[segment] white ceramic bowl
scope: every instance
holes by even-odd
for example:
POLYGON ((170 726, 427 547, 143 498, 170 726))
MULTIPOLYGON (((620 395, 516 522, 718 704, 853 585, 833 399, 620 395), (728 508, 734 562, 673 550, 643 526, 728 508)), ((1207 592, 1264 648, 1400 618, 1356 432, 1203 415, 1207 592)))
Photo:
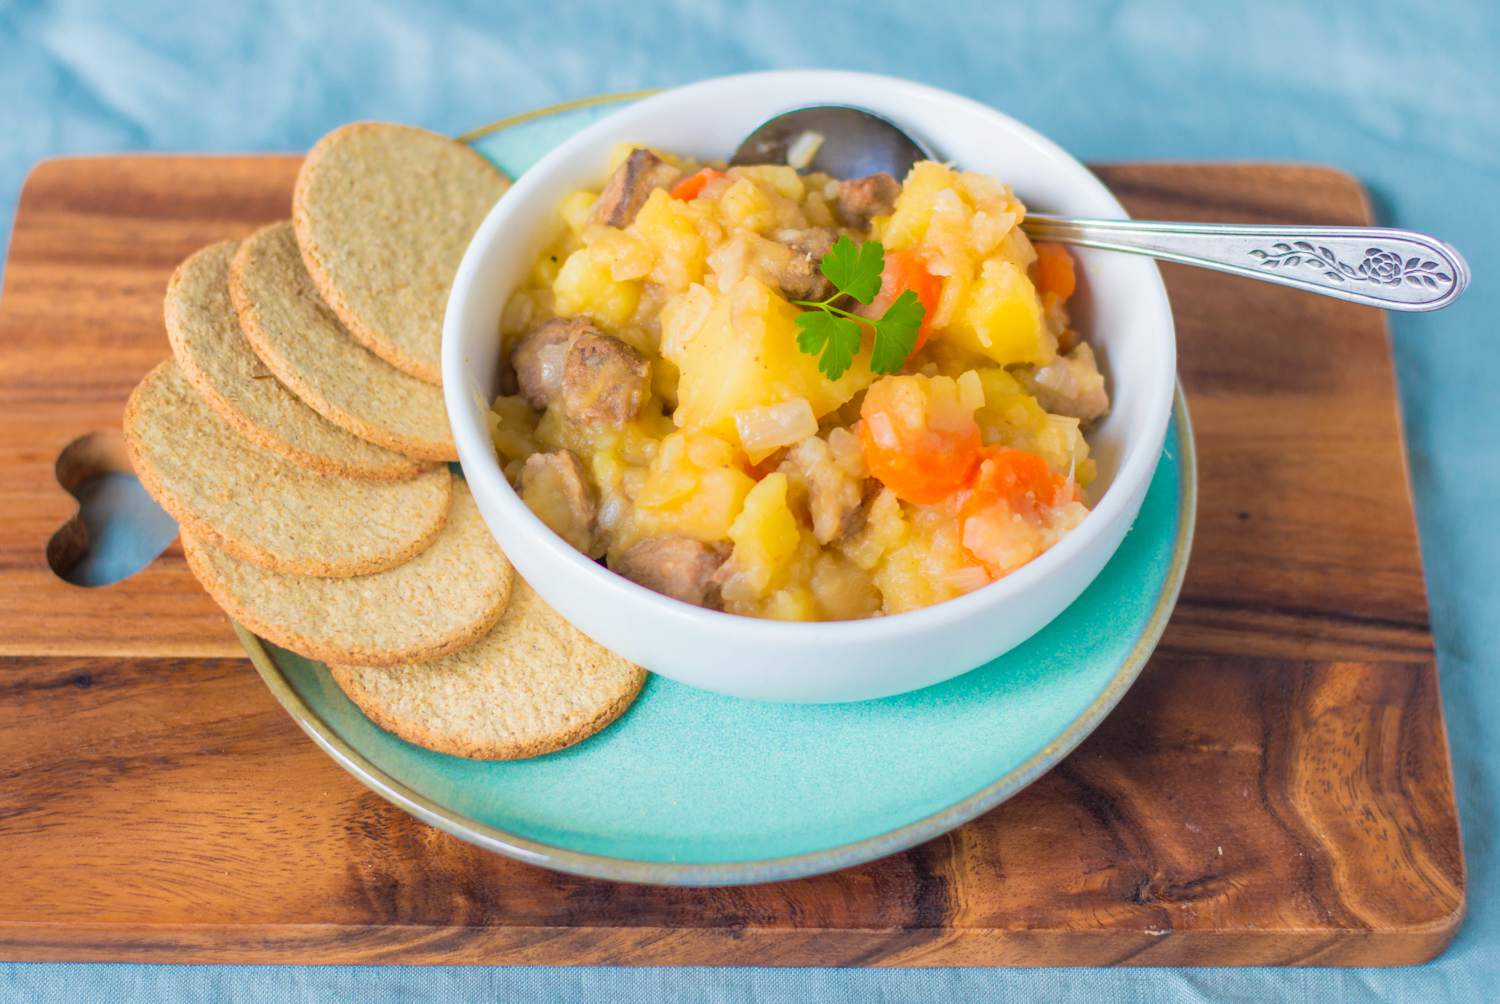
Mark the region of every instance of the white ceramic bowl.
POLYGON ((1025 640, 1064 610, 1107 564, 1137 514, 1163 446, 1175 385, 1175 337, 1168 301, 1157 267, 1146 257, 1080 251, 1081 293, 1072 306, 1075 325, 1099 351, 1112 395, 1112 413, 1088 435, 1101 473, 1091 492, 1096 507, 1068 537, 1011 576, 962 597, 915 612, 858 621, 808 624, 770 621, 711 611, 668 599, 612 573, 567 545, 530 512, 503 476, 487 433, 485 410, 496 391, 500 311, 541 247, 561 229, 558 207, 563 195, 602 183, 609 149, 620 142, 636 142, 708 159, 725 158, 754 127, 779 112, 814 103, 854 104, 881 113, 928 143, 939 156, 1010 183, 1029 208, 1077 216, 1117 218, 1127 215, 1101 182, 1057 145, 999 112, 952 93, 888 77, 832 71, 787 71, 714 79, 666 92, 631 105, 579 132, 533 166, 494 207, 475 235, 456 275, 445 319, 442 359, 446 404, 465 475, 489 527, 522 575, 552 606, 594 639, 655 672, 697 687, 737 696, 781 701, 827 702, 869 699, 925 687, 982 665, 1025 640))

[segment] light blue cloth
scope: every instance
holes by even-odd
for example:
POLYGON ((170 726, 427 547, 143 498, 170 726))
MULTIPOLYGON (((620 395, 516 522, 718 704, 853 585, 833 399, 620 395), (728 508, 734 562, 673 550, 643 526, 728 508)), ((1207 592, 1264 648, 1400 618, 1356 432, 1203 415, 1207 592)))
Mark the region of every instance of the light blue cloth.
POLYGON ((1469 867, 1469 918, 1453 947, 1435 963, 1405 970, 935 971, 295 968, 0 965, 0 999, 48 1000, 555 999, 857 1000, 1150 1001, 1307 999, 1500 1000, 1500 855, 1493 835, 1500 810, 1500 732, 1484 727, 1500 709, 1500 538, 1493 526, 1500 509, 1500 343, 1495 334, 1500 266, 1500 9, 1488 3, 1137 3, 854 3, 624 2, 409 5, 390 0, 328 5, 291 0, 269 5, 0 2, 0 204, 12 205, 25 172, 39 158, 60 154, 138 150, 302 150, 329 128, 354 118, 398 119, 453 133, 532 106, 596 92, 673 84, 718 74, 770 67, 835 66, 904 75, 975 96, 1039 128, 1085 159, 1298 160, 1341 165, 1368 183, 1384 222, 1438 232, 1465 251, 1478 278, 1461 304, 1438 315, 1391 318, 1469 867))

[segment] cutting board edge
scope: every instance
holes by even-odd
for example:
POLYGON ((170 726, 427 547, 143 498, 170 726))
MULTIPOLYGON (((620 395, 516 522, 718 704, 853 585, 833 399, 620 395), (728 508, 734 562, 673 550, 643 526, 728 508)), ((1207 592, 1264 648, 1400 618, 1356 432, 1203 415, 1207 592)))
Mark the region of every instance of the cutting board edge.
POLYGON ((223 925, 31 925, 0 923, 0 962, 111 962, 194 964, 687 966, 949 968, 953 967, 1172 966, 1277 966, 1396 967, 1424 964, 1440 956, 1454 940, 1463 920, 1463 909, 1433 924, 1373 931, 1253 930, 1147 932, 965 929, 894 931, 834 929, 764 930, 741 928, 624 927, 463 927, 323 924, 260 926, 245 938, 247 928, 223 925), (67 940, 51 937, 63 926, 68 930, 67 940))

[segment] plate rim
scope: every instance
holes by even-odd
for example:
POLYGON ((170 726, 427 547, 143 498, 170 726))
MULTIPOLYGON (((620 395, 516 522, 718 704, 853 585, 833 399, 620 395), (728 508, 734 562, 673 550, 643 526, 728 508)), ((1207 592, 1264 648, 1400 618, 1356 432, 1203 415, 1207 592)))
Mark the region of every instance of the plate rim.
MULTIPOLYGON (((1189 412, 1179 379, 1175 387, 1173 407, 1179 463, 1178 522, 1170 564, 1154 609, 1131 649, 1102 691, 1060 734, 1026 760, 976 792, 943 809, 880 834, 819 850, 768 858, 725 862, 648 861, 573 850, 525 837, 482 822, 443 806, 385 772, 341 737, 297 692, 258 637, 230 618, 235 634, 268 689, 298 726, 343 769, 381 797, 424 822, 465 841, 495 853, 552 870, 594 878, 642 884, 681 886, 728 886, 795 879, 850 867, 898 853, 952 830, 1014 796, 1070 754, 1115 707, 1149 661, 1177 603, 1191 550, 1196 524, 1198 486, 1195 441, 1189 412)), ((456 138, 469 144, 512 126, 578 109, 642 98, 658 89, 596 95, 534 109, 481 126, 456 138)))
POLYGON ((646 88, 637 90, 601 93, 542 106, 499 119, 467 131, 454 137, 457 141, 470 145, 495 133, 525 123, 581 109, 609 104, 634 101, 653 96, 661 92, 664 88, 646 88))

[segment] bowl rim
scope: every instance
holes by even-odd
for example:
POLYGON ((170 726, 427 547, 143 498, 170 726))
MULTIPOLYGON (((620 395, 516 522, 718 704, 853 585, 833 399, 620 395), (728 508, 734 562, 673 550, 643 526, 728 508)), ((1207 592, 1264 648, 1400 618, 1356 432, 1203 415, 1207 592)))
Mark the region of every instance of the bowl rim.
POLYGON ((1127 656, 1097 696, 1060 734, 1023 762, 955 804, 877 835, 823 849, 762 859, 721 862, 652 861, 568 849, 492 826, 438 803, 382 769, 346 739, 301 697, 260 638, 231 618, 230 624, 266 686, 299 727, 348 773, 385 800, 444 832, 494 853, 564 873, 614 881, 669 886, 728 886, 797 879, 867 863, 908 849, 965 824, 1020 792, 1071 753, 1111 712, 1144 669, 1175 608, 1185 576, 1196 527, 1198 481, 1194 433, 1180 383, 1175 386, 1173 404, 1179 467, 1176 529, 1170 561, 1154 609, 1127 656))
MULTIPOLYGON (((1141 433, 1127 445, 1111 484, 1082 522, 1053 546, 1014 573, 969 593, 916 610, 857 620, 810 622, 787 622, 706 609, 666 597, 606 569, 569 545, 528 508, 506 479, 490 443, 482 406, 467 394, 459 317, 470 287, 481 280, 480 262, 486 248, 500 239, 509 207, 518 204, 514 196, 542 183, 548 172, 567 164, 624 116, 646 117, 682 98, 718 88, 753 87, 758 81, 800 79, 810 84, 878 87, 959 105, 978 115, 990 117, 1047 156, 1061 159, 1083 174, 1123 220, 1129 216, 1103 181, 1054 141, 1029 126, 981 102, 937 87, 885 75, 833 70, 774 70, 710 78, 656 92, 629 92, 618 100, 634 101, 568 137, 533 164, 493 206, 471 240, 455 276, 445 314, 442 338, 443 393, 466 479, 499 506, 507 523, 535 540, 561 568, 589 581, 601 600, 643 605, 665 626, 676 624, 714 631, 725 644, 791 645, 852 643, 873 644, 913 632, 936 631, 1006 605, 1092 546, 1151 481, 1177 398, 1175 323, 1159 269, 1152 264, 1147 294, 1163 318, 1165 342, 1162 364, 1168 375, 1165 396, 1149 402, 1141 433)), ((612 96, 603 95, 557 106, 559 110, 608 102, 612 96)), ((463 135, 478 139, 496 130, 483 127, 463 135)), ((523 122, 546 112, 542 109, 516 118, 523 122)), ((515 120, 502 120, 495 128, 503 128, 515 120)))

